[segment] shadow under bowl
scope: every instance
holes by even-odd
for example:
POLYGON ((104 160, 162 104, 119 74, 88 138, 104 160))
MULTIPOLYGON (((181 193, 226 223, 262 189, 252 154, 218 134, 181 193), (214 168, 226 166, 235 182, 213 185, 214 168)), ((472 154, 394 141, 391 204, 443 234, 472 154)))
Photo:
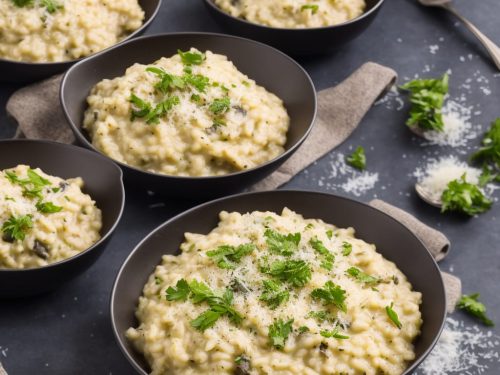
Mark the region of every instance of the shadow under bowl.
POLYGON ((102 220, 101 239, 86 250, 70 258, 44 267, 25 269, 0 269, 0 298, 20 298, 44 293, 53 290, 83 272, 95 262, 104 250, 121 218, 125 201, 125 195, 120 168, 109 160, 95 153, 82 148, 48 141, 18 140, 0 141, 0 170, 15 167, 20 164, 28 165, 33 168, 39 168, 48 174, 60 177, 64 179, 80 177, 84 180, 83 192, 90 195, 92 199, 96 201, 96 205, 102 212, 102 220))
POLYGON ((277 28, 258 24, 230 15, 215 5, 214 0, 203 0, 210 13, 218 24, 226 31, 232 34, 253 39, 264 42, 289 54, 295 56, 300 56, 323 55, 334 53, 343 45, 354 39, 367 29, 376 16, 384 1, 385 0, 366 0, 366 7, 364 13, 358 17, 340 24, 325 27, 307 28, 277 28))
POLYGON ((446 301, 443 281, 438 266, 429 252, 420 240, 404 226, 393 218, 370 206, 353 200, 324 193, 279 190, 267 192, 236 195, 206 203, 183 213, 166 222, 151 233, 133 250, 120 269, 113 288, 110 305, 112 323, 115 336, 122 351, 128 360, 139 373, 145 375, 149 373, 149 367, 144 358, 124 336, 128 327, 138 327, 135 311, 144 286, 150 276, 165 254, 177 254, 185 232, 208 234, 219 222, 219 212, 224 211, 245 213, 255 211, 271 211, 280 213, 285 206, 307 218, 321 219, 342 228, 351 227, 355 228, 357 238, 376 245, 378 252, 391 261, 405 274, 415 290, 423 294, 423 302, 420 307, 423 321, 420 335, 414 343, 416 358, 408 366, 403 375, 409 375, 423 361, 435 344, 441 333, 446 315, 446 301))
MULTIPOLYGON (((61 62, 42 62, 38 63, 17 61, 0 58, 0 82, 17 83, 27 83, 41 80, 65 71, 71 66, 84 58, 61 62)), ((147 29, 158 13, 162 0, 139 0, 139 3, 145 14, 144 21, 141 27, 116 44, 117 45, 142 34, 147 29)))
POLYGON ((218 197, 241 191, 272 173, 295 152, 309 134, 316 116, 316 92, 311 79, 304 69, 288 56, 273 48, 255 41, 221 34, 201 33, 172 33, 138 38, 86 59, 73 66, 66 74, 63 80, 61 90, 61 100, 63 109, 72 129, 80 143, 92 150, 99 152, 93 145, 87 133, 82 127, 84 113, 87 108, 87 98, 93 86, 102 80, 122 76, 127 68, 135 63, 150 64, 162 57, 168 57, 176 54, 178 49, 187 50, 194 47, 201 51, 207 50, 227 56, 239 70, 282 99, 290 117, 290 126, 284 153, 270 161, 251 169, 221 176, 197 177, 181 177, 148 172, 123 163, 117 162, 123 168, 127 186, 148 189, 162 195, 198 200, 218 197))

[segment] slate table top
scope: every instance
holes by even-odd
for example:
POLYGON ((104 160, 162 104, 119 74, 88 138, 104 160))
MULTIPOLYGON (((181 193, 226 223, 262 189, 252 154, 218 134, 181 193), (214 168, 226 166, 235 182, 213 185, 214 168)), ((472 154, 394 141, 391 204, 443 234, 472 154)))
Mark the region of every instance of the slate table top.
MULTIPOLYGON (((465 28, 453 18, 440 10, 420 7, 415 0, 388 0, 367 32, 332 56, 299 60, 311 75, 318 90, 336 85, 367 60, 393 67, 399 74, 399 84, 415 77, 436 77, 447 71, 451 72, 450 97, 471 109, 476 138, 457 148, 428 145, 411 134, 404 126, 408 110, 407 100, 393 93, 373 107, 353 135, 342 145, 298 175, 284 187, 329 192, 365 201, 378 197, 409 211, 425 222, 443 231, 452 241, 451 255, 439 265, 444 269, 462 278, 464 293, 480 291, 491 319, 500 323, 500 296, 498 284, 500 280, 500 204, 496 204, 489 212, 476 218, 468 219, 440 214, 438 210, 422 203, 413 192, 414 170, 425 166, 430 159, 452 154, 463 160, 479 144, 481 134, 500 113, 500 76, 482 48, 465 28), (347 191, 343 185, 350 176, 338 172, 338 158, 359 145, 366 147, 368 162, 368 173, 377 180, 374 187, 357 195, 347 191)), ((126 375, 135 373, 120 352, 112 334, 109 315, 109 299, 113 281, 122 262, 137 243, 156 226, 192 205, 188 202, 181 203, 157 198, 144 192, 128 194, 124 216, 105 253, 91 269, 68 284, 48 295, 20 301, 0 301, 0 359, 9 375, 82 374, 126 375)), ((165 0, 159 14, 146 34, 180 31, 222 31, 207 12, 201 0, 165 0)), ((498 22, 500 7, 498 0, 467 1, 457 0, 456 7, 493 40, 500 44, 500 29, 498 22)), ((6 118, 5 104, 10 94, 20 86, 0 84, 0 138, 8 138, 14 135, 15 125, 6 118)), ((497 350, 496 359, 479 359, 484 374, 500 374, 500 364, 497 350)), ((458 311, 451 317, 470 329, 477 323, 458 311)), ((479 374, 479 367, 470 367, 468 374, 479 374)), ((500 325, 490 331, 494 337, 500 334, 500 325)), ((481 348, 476 348, 473 356, 481 357, 481 348)), ((486 333, 487 329, 479 326, 479 330, 486 333)), ((466 373, 462 370, 448 374, 466 373)))

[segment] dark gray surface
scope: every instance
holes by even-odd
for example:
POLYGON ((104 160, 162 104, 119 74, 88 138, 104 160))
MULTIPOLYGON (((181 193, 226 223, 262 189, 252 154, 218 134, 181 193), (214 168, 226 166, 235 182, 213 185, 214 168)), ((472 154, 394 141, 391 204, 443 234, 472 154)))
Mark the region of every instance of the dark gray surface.
MULTIPOLYGON (((50 295, 19 302, 0 301, 0 358, 10 375, 42 374, 134 374, 117 347, 111 333, 108 310, 108 300, 113 280, 121 263, 138 241, 156 226, 190 205, 172 201, 162 201, 145 193, 128 196, 124 218, 105 254, 88 272, 50 295)), ((434 146, 425 147, 405 129, 406 107, 402 110, 388 109, 398 104, 393 100, 372 109, 358 129, 346 143, 295 178, 287 187, 327 191, 350 196, 341 189, 335 188, 339 181, 331 176, 331 162, 339 152, 346 153, 351 146, 365 145, 371 172, 380 174, 376 188, 356 198, 367 201, 377 196, 410 211, 426 222, 443 230, 452 240, 452 253, 441 265, 443 270, 451 270, 462 279, 465 292, 480 291, 493 320, 500 322, 500 295, 498 291, 500 260, 498 256, 500 203, 481 217, 468 220, 441 214, 436 210, 421 203, 411 190, 414 179, 411 175, 416 168, 425 164, 425 159, 436 154, 458 154, 461 150, 434 146)), ((333 56, 302 61, 319 89, 336 84, 364 62, 370 60, 390 66, 397 70, 401 78, 422 75, 436 76, 452 68, 452 97, 466 93, 466 103, 482 113, 475 115, 472 121, 485 127, 499 115, 500 77, 476 42, 465 29, 440 11, 421 8, 412 0, 388 0, 381 13, 368 32, 333 56), (434 55, 430 51, 430 45, 438 45, 439 49, 434 55), (426 64, 432 71, 424 74, 426 64), (472 88, 459 87, 463 84, 470 84, 472 88)), ((159 16, 149 31, 153 33, 164 31, 220 31, 207 14, 200 0, 166 0, 159 16)), ((474 2, 460 0, 456 6, 494 40, 500 42, 498 19, 500 4, 497 0, 474 2)), ((10 137, 14 132, 14 126, 5 124, 4 102, 16 86, 2 85, 0 91, 0 137, 10 137)), ((500 364, 494 360, 482 374, 500 374, 500 364)), ((473 322, 458 312, 454 317, 471 326, 473 322)), ((494 328, 492 333, 500 335, 500 328, 494 328)), ((468 144, 473 146, 479 143, 477 138, 468 144)))

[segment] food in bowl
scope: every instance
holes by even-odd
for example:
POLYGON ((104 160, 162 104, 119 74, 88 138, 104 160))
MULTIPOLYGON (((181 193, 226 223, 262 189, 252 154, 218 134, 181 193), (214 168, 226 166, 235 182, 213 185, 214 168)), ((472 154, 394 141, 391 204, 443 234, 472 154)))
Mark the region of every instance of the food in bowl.
POLYGON ((76 255, 90 247, 100 239, 100 230, 102 225, 101 212, 90 196, 82 192, 83 180, 79 177, 66 180, 58 177, 49 175, 38 169, 33 169, 25 165, 19 165, 13 168, 0 171, 0 269, 20 269, 40 267, 54 263, 76 255))
POLYGON ((127 69, 124 76, 99 82, 92 90, 87 99, 88 107, 85 113, 83 126, 89 134, 93 144, 98 150, 115 160, 145 171, 161 174, 180 176, 217 176, 249 169, 271 160, 283 153, 290 121, 282 100, 239 71, 227 57, 209 51, 201 52, 193 48, 187 52, 180 51, 175 55, 147 65, 135 64, 127 69))
POLYGON ((354 228, 343 229, 316 219, 305 219, 299 214, 285 208, 281 214, 257 211, 245 214, 221 212, 219 225, 208 234, 186 233, 179 256, 165 255, 145 285, 136 312, 138 327, 127 329, 126 336, 145 357, 154 374, 362 374, 389 374, 400 375, 415 356, 413 341, 420 333, 422 322, 420 307, 422 299, 395 264, 383 258, 374 246, 356 238, 354 228))
POLYGON ((108 0, 104 1, 94 0, 0 0, 0 58, 17 61, 38 63, 47 62, 60 62, 73 60, 90 55, 113 45, 120 41, 142 26, 144 18, 144 13, 137 0, 108 0))
POLYGON ((365 0, 277 0, 273 1, 265 0, 214 0, 214 3, 223 11, 234 17, 241 18, 250 22, 266 26, 277 28, 314 28, 331 26, 345 22, 358 17, 363 13, 366 6, 365 0))

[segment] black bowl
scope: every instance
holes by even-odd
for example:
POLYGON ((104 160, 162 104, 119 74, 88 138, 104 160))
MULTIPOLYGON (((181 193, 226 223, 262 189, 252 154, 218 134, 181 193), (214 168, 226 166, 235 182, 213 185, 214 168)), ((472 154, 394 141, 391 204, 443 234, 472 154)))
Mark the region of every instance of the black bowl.
POLYGON ((350 41, 366 30, 373 20, 384 2, 384 0, 366 0, 366 8, 364 13, 358 17, 349 21, 336 25, 326 27, 294 29, 292 28, 276 28, 257 24, 230 15, 222 10, 215 4, 213 0, 203 0, 209 11, 217 22, 227 31, 233 34, 258 40, 266 43, 295 56, 319 55, 332 53, 336 51, 344 44, 350 41))
POLYGON ((307 136, 314 122, 316 111, 316 95, 314 86, 308 74, 292 59, 273 48, 254 41, 226 35, 203 33, 173 33, 138 38, 81 61, 68 70, 62 82, 61 101, 66 116, 79 142, 89 148, 99 152, 92 144, 86 132, 81 128, 84 112, 87 107, 86 99, 92 87, 104 78, 112 78, 123 75, 126 69, 136 62, 148 64, 162 57, 176 54, 178 49, 186 50, 193 47, 226 55, 233 61, 238 69, 281 98, 287 108, 291 121, 285 153, 274 159, 255 168, 222 176, 210 177, 181 177, 152 173, 118 162, 124 170, 127 186, 140 186, 167 195, 195 199, 204 199, 226 195, 240 191, 270 174, 295 152, 307 136))
POLYGON ((75 256, 67 259, 44 267, 18 270, 0 269, 0 298, 16 298, 39 294, 52 290, 81 273, 94 263, 104 250, 112 234, 119 222, 124 208, 125 196, 122 180, 122 172, 114 163, 99 155, 79 147, 47 141, 17 140, 0 141, 0 170, 14 167, 20 164, 25 164, 35 168, 39 167, 46 173, 64 178, 82 177, 85 183, 83 191, 91 196, 102 211, 103 225, 100 233, 102 238, 91 247, 75 256))
MULTIPOLYGON (((0 58, 0 82, 21 83, 25 83, 37 81, 65 71, 72 65, 80 59, 62 62, 57 62, 37 63, 14 61, 0 58)), ((144 22, 142 26, 117 44, 119 44, 143 33, 151 23, 157 14, 159 10, 162 0, 139 0, 139 3, 145 14, 144 22)))
POLYGON ((386 258, 394 262, 408 278, 415 290, 420 291, 424 297, 421 309, 423 321, 422 332, 415 344, 416 358, 403 374, 410 374, 423 360, 434 346, 441 332, 446 314, 446 301, 444 287, 439 269, 433 258, 419 239, 403 225, 388 215, 372 207, 356 201, 328 194, 302 191, 279 191, 236 195, 206 203, 179 215, 160 226, 139 243, 126 260, 121 268, 115 281, 110 304, 112 324, 116 339, 125 356, 139 373, 146 375, 149 369, 142 355, 135 350, 125 336, 125 331, 130 327, 136 327, 135 310, 144 285, 150 275, 161 261, 162 254, 177 254, 185 232, 208 233, 217 225, 219 212, 223 210, 243 213, 259 210, 279 212, 286 206, 308 218, 320 218, 339 227, 355 227, 357 237, 376 245, 379 252, 386 258))

